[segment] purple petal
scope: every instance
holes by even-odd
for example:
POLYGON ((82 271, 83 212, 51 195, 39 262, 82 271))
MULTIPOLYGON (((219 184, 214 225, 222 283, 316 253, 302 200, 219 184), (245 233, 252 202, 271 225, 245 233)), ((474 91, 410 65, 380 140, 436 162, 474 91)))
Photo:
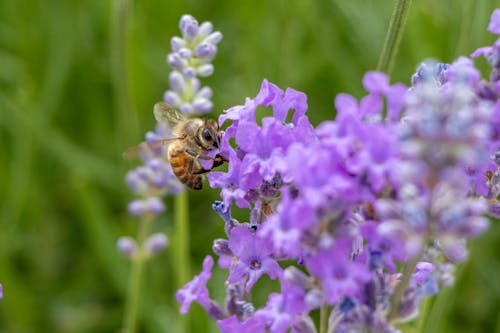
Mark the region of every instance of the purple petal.
POLYGON ((380 72, 370 71, 365 74, 363 78, 363 85, 365 89, 369 92, 374 93, 378 93, 380 94, 385 92, 389 85, 389 80, 386 74, 380 72))
POLYGON ((500 9, 495 9, 492 14, 491 17, 490 22, 488 26, 488 31, 495 34, 500 34, 500 9))

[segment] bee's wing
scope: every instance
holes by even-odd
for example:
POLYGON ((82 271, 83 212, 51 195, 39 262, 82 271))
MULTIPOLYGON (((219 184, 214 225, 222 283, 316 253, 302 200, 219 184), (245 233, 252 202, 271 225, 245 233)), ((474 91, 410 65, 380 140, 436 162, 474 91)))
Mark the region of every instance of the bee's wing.
POLYGON ((128 148, 122 153, 122 157, 127 160, 135 159, 141 156, 141 154, 151 152, 167 145, 181 138, 170 138, 168 139, 164 139, 156 141, 144 142, 138 145, 128 148))
POLYGON ((167 123, 172 129, 180 122, 186 119, 185 115, 171 105, 167 103, 163 102, 159 102, 154 105, 154 115, 158 123, 167 123))

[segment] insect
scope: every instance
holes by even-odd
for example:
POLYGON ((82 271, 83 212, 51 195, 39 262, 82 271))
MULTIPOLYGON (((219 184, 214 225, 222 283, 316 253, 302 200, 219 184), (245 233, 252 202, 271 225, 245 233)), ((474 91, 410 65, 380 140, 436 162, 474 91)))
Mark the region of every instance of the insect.
POLYGON ((156 149, 168 144, 168 159, 175 175, 183 184, 192 189, 197 190, 202 189, 204 174, 227 161, 225 158, 219 155, 212 157, 207 154, 210 151, 219 147, 220 141, 223 134, 215 120, 210 119, 188 118, 176 108, 165 102, 159 102, 154 105, 154 116, 159 123, 167 123, 172 129, 174 138, 166 139, 150 142, 145 142, 137 146, 127 149, 124 153, 125 158, 135 155, 142 150, 145 146, 150 149, 156 149), (206 169, 201 165, 200 160, 213 160, 212 168, 206 169))

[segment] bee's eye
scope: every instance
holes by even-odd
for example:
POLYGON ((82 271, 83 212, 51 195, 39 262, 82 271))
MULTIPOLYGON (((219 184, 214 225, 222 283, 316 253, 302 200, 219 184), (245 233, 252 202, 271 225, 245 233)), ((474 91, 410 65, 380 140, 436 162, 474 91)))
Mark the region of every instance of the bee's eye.
POLYGON ((210 132, 206 127, 204 130, 203 128, 202 134, 203 138, 208 141, 212 141, 212 136, 210 132))

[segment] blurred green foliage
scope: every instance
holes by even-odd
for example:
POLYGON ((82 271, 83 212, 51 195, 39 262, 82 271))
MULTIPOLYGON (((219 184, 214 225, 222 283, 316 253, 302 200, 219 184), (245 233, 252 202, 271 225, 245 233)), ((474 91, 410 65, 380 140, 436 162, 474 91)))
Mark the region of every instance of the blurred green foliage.
MULTIPOLYGON (((121 160, 121 150, 141 141, 145 132, 153 128, 152 106, 167 88, 169 70, 165 62, 170 37, 178 34, 178 20, 182 14, 190 13, 200 21, 210 20, 224 35, 215 63, 216 73, 203 82, 214 89, 215 117, 221 110, 244 102, 244 97, 255 96, 264 77, 284 88, 292 87, 308 94, 310 120, 315 124, 334 115, 333 98, 338 92, 349 92, 360 98, 363 93, 361 81, 364 71, 375 69, 394 1, 382 0, 264 0, 242 1, 194 0, 147 1, 3 0, 0 4, 0 281, 4 286, 5 298, 0 301, 0 332, 119 332, 130 264, 114 250, 117 236, 135 233, 135 220, 126 214, 126 204, 132 198, 123 181, 126 171, 135 165, 121 160)), ((499 0, 420 0, 413 2, 392 79, 407 83, 419 61, 432 57, 448 62, 494 41, 486 28, 492 9, 500 6, 499 0)), ((429 303, 425 332, 500 332, 500 228, 494 220, 491 229, 472 243, 470 260, 461 266, 456 286, 429 303)), ((180 282, 176 280, 169 249, 148 264, 140 316, 141 332, 177 332, 180 317, 173 295, 180 282)), ((218 197, 218 191, 208 189, 200 193, 190 192, 191 236, 191 271, 198 272, 205 253, 210 253, 212 240, 223 235, 222 224, 209 207, 218 197)), ((194 305, 189 315, 192 332, 217 332, 215 325, 206 318, 199 306, 194 305)), ((171 209, 154 224, 158 230, 173 233, 173 214, 171 209)), ((224 275, 217 271, 211 284, 215 297, 222 298, 224 275)), ((262 289, 273 287, 262 281, 262 289)))

